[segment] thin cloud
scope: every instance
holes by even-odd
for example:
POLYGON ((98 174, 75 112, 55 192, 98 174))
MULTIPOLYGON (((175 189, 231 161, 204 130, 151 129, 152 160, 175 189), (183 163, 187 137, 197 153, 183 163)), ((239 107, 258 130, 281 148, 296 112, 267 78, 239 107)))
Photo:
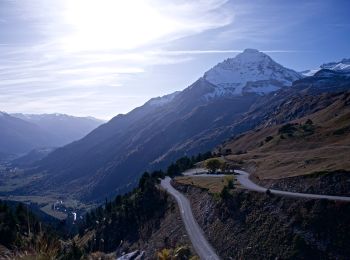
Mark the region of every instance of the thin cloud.
MULTIPOLYGON (((170 55, 182 55, 195 54, 193 55, 200 54, 209 54, 228 53, 240 53, 244 51, 245 50, 242 49, 238 50, 180 50, 166 51, 162 51, 158 52, 159 54, 170 55)), ((270 53, 294 53, 301 52, 298 50, 260 50, 261 52, 270 53)))
MULTIPOLYGON (((205 70, 206 66, 210 67, 227 54, 239 53, 246 47, 260 48, 265 53, 293 53, 302 52, 292 45, 283 45, 277 44, 284 40, 280 33, 293 35, 293 29, 301 22, 311 17, 319 12, 319 2, 312 7, 302 3, 296 4, 290 3, 272 4, 267 9, 265 1, 191 0, 149 0, 139 1, 93 0, 89 1, 81 0, 62 0, 56 1, 33 0, 29 1, 10 1, 11 13, 1 9, 0 31, 2 38, 0 45, 0 102, 2 110, 33 113, 52 112, 60 112, 78 114, 85 113, 106 118, 121 112, 125 112, 146 101, 153 94, 164 93, 180 89, 187 85, 205 70), (135 10, 135 3, 142 11, 135 10), (117 16, 114 10, 120 7, 117 16), (5 20, 8 24, 1 24, 1 20, 5 20)), ((339 20, 339 27, 348 25, 347 21, 339 20)))
MULTIPOLYGON (((145 73, 153 66, 177 64, 191 61, 193 57, 151 52, 154 46, 163 45, 171 42, 230 24, 233 20, 233 12, 226 9, 227 0, 193 1, 171 1, 167 3, 161 1, 139 2, 143 7, 142 15, 149 14, 151 18, 156 18, 157 26, 164 24, 155 31, 150 31, 153 27, 135 16, 136 22, 133 21, 133 13, 124 17, 125 21, 116 23, 114 11, 105 8, 111 7, 128 9, 133 3, 120 4, 112 0, 91 1, 87 6, 85 1, 78 0, 74 2, 69 0, 49 2, 42 0, 34 0, 23 4, 15 1, 11 2, 11 13, 17 17, 19 26, 23 24, 33 36, 32 43, 22 42, 7 42, 0 45, 0 102, 3 109, 12 112, 68 112, 79 111, 83 103, 89 106, 103 106, 99 112, 103 117, 121 112, 145 101, 149 96, 120 95, 120 91, 125 92, 124 85, 136 75, 145 73), (138 32, 145 33, 145 41, 137 39, 138 32), (138 101, 129 104, 121 99, 138 101), (79 4, 84 5, 84 13, 79 8, 79 4), (123 44, 132 47, 125 50, 123 44), (97 11, 105 12, 103 17, 97 11), (119 28, 122 32, 114 31, 119 28), (122 23, 122 28, 117 24, 122 23)), ((14 32, 19 35, 24 32, 19 27, 14 27, 14 32)), ((7 19, 1 18, 0 23, 7 19)), ((29 36, 23 33, 23 38, 29 36)))

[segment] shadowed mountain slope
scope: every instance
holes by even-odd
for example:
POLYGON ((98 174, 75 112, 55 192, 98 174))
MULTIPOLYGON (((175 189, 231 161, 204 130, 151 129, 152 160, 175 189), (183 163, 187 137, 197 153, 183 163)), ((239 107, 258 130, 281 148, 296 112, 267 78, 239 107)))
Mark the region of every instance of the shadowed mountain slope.
MULTIPOLYGON (((63 193, 74 193, 79 199, 90 200, 100 200, 117 193, 125 192, 135 185, 138 178, 143 171, 165 167, 171 161, 183 155, 190 155, 209 150, 230 137, 242 133, 262 124, 275 124, 273 114, 281 105, 286 104, 291 98, 301 96, 313 96, 329 92, 338 92, 347 88, 349 82, 347 77, 338 72, 331 76, 322 74, 326 71, 319 71, 315 76, 303 79, 296 73, 279 65, 257 51, 248 50, 236 59, 226 61, 219 66, 234 72, 239 61, 241 71, 249 71, 248 75, 257 74, 257 82, 250 76, 240 83, 235 84, 236 77, 230 78, 230 86, 217 83, 210 83, 206 78, 211 69, 201 78, 184 90, 164 97, 152 99, 141 107, 137 108, 125 115, 118 115, 109 122, 101 126, 82 139, 58 149, 42 160, 33 171, 42 173, 43 177, 35 184, 30 187, 31 191, 41 192, 43 186, 47 190, 53 190, 63 193), (248 87, 254 86, 258 87, 260 82, 266 91, 243 91, 248 87), (279 82, 279 88, 266 88, 270 72, 271 82, 279 82), (239 84, 242 92, 226 90, 230 87, 235 88, 239 84)), ((304 103, 292 113, 287 113, 285 118, 275 119, 280 123, 304 116, 312 112, 314 108, 304 103)))

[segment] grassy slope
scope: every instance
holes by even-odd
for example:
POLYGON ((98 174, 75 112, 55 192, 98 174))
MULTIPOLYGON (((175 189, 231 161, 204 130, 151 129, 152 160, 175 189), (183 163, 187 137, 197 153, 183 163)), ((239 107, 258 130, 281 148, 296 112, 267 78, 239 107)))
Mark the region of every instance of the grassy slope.
MULTIPOLYGON (((178 183, 184 185, 192 185, 208 191, 210 193, 220 193, 224 187, 224 186, 228 184, 228 180, 230 180, 230 179, 235 181, 234 176, 218 177, 205 177, 205 178, 198 176, 182 176, 180 177, 176 177, 175 180, 178 183)), ((236 181, 235 184, 236 186, 236 181)))
POLYGON ((257 130, 248 132, 244 135, 224 144, 222 150, 231 149, 233 155, 226 156, 228 159, 242 166, 255 174, 259 179, 277 179, 287 177, 303 175, 321 171, 350 170, 350 132, 350 96, 345 93, 333 97, 332 103, 328 106, 306 117, 290 122, 300 124, 295 126, 296 130, 292 131, 292 135, 278 133, 282 125, 267 127, 262 127, 257 130), (312 131, 305 131, 305 122, 310 118, 313 122, 312 131), (265 138, 272 135, 273 140, 267 141, 265 138))

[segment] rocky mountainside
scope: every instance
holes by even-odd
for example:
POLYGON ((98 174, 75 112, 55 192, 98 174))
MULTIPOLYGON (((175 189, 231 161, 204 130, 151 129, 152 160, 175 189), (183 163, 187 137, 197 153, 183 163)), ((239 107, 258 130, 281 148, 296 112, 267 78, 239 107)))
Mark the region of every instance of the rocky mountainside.
POLYGON ((338 62, 334 62, 326 63, 320 66, 321 69, 325 69, 334 70, 334 71, 350 73, 350 59, 342 59, 342 60, 338 62))
POLYGON ((211 92, 215 87, 204 79, 200 79, 174 98, 171 102, 160 104, 151 100, 143 106, 134 110, 126 115, 119 115, 78 141, 56 150, 38 164, 36 170, 46 174, 37 185, 30 188, 40 191, 42 186, 49 190, 57 190, 61 193, 65 193, 69 190, 88 200, 100 199, 109 194, 122 193, 130 189, 135 183, 142 172, 147 169, 154 169, 166 166, 169 162, 186 154, 190 155, 209 150, 228 137, 228 133, 220 131, 222 127, 227 125, 238 118, 242 113, 246 112, 259 96, 252 94, 236 97, 227 98, 223 97, 209 101, 203 98, 206 94, 211 92))
MULTIPOLYGON (((294 95, 305 95, 301 92, 311 92, 323 84, 324 78, 313 77, 315 82, 310 85, 309 78, 302 79, 299 74, 276 63, 265 54, 254 50, 246 50, 235 58, 227 60, 210 70, 201 78, 184 90, 161 98, 152 99, 141 107, 137 108, 125 115, 118 115, 109 122, 96 129, 84 138, 55 151, 41 161, 33 171, 41 173, 43 177, 26 189, 32 193, 42 192, 42 187, 50 191, 57 191, 61 194, 74 193, 79 199, 92 200, 98 200, 117 193, 125 192, 135 185, 138 178, 143 171, 165 167, 170 162, 184 155, 191 155, 211 149, 228 138, 251 129, 269 118, 271 111, 294 95), (294 79, 298 83, 291 86, 294 79), (270 88, 272 83, 277 88, 270 88), (261 87, 265 91, 257 91, 261 87), (218 80, 223 77, 223 81, 218 80)), ((327 79, 335 84, 331 89, 325 88, 320 91, 337 91, 341 86, 346 87, 343 77, 336 75, 327 79)), ((308 108, 293 116, 298 117, 300 113, 308 113, 308 108)))
POLYGON ((350 252, 348 245, 350 241, 348 219, 350 211, 350 204, 324 200, 298 199, 251 192, 236 188, 231 189, 226 195, 222 193, 213 195, 204 189, 198 188, 193 185, 184 185, 177 183, 176 188, 185 194, 190 200, 194 215, 210 242, 217 251, 218 255, 223 259, 346 259, 350 252))

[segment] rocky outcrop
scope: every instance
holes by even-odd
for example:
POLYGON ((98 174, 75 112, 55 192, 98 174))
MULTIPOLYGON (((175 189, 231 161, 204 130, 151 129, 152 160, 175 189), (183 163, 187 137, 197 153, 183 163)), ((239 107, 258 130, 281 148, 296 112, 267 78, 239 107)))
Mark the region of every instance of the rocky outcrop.
POLYGON ((318 200, 295 199, 252 192, 237 189, 231 192, 229 196, 224 199, 217 195, 212 196, 205 191, 192 186, 183 186, 177 185, 177 188, 186 193, 186 196, 190 199, 195 217, 204 231, 212 245, 223 259, 346 259, 350 253, 348 245, 350 241, 350 227, 348 223, 348 217, 350 213, 350 203, 346 203, 318 200))
POLYGON ((259 184, 267 188, 294 192, 307 193, 320 194, 329 195, 350 196, 350 172, 343 170, 327 172, 318 172, 311 174, 274 180, 257 180, 259 184))
POLYGON ((145 259, 145 252, 143 251, 137 250, 135 251, 134 251, 130 253, 125 254, 122 256, 117 258, 117 260, 141 260, 145 259))

